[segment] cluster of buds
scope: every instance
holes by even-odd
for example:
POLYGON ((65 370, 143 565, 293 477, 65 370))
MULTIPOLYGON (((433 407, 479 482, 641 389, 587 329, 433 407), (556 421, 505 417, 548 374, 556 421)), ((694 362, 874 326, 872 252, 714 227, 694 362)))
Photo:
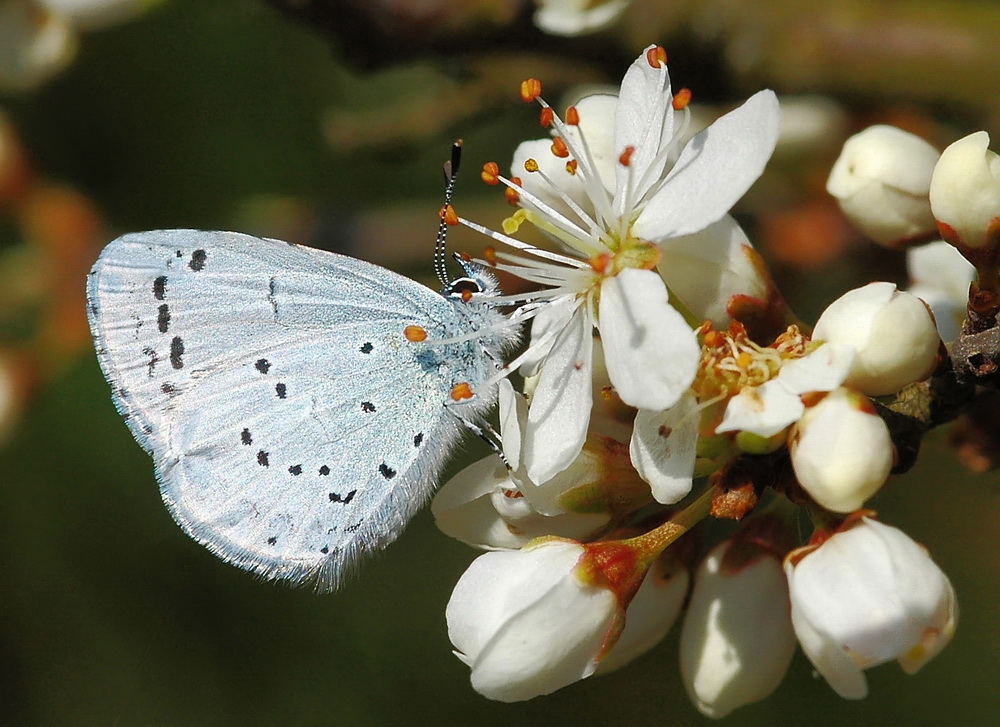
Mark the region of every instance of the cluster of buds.
MULTIPOLYGON (((827 307, 811 330, 792 315, 748 237, 727 212, 763 170, 778 138, 779 108, 774 94, 765 90, 690 138, 689 91, 672 92, 663 48, 647 48, 627 71, 619 95, 588 96, 559 116, 543 98, 538 80, 522 83, 522 99, 539 103, 550 138, 520 144, 508 178, 494 162, 483 167, 483 181, 504 186, 515 211, 498 232, 453 213, 452 222, 476 229, 497 243, 480 262, 535 284, 539 290, 509 297, 518 320, 531 320, 530 343, 514 363, 525 379, 520 391, 500 381, 500 433, 503 452, 469 466, 444 485, 431 507, 441 530, 484 551, 458 582, 447 609, 448 630, 459 658, 471 667, 473 688, 493 700, 518 701, 549 693, 592 675, 615 669, 657 644, 681 617, 681 674, 692 701, 705 714, 719 718, 776 690, 798 644, 835 691, 847 699, 866 695, 864 669, 895 659, 911 674, 945 646, 953 633, 957 609, 951 583, 919 545, 863 508, 891 477, 912 465, 912 443, 893 429, 900 419, 914 419, 899 402, 925 401, 930 379, 951 371, 935 318, 926 301, 885 281, 850 290, 827 307), (709 518, 739 521, 730 536, 701 556, 692 531, 709 518), (537 248, 512 235, 527 222, 554 240, 554 249, 537 248), (802 511, 814 524, 807 542, 798 541, 802 511)), ((943 218, 935 191, 952 163, 928 144, 887 126, 849 140, 829 184, 852 219, 884 245, 912 244, 947 226, 971 249, 974 231, 990 233, 982 201, 970 200, 959 216, 943 218)))

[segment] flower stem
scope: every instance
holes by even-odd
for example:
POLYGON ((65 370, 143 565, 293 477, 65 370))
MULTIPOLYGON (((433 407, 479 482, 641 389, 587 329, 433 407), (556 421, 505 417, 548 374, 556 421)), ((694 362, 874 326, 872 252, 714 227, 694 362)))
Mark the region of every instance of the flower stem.
POLYGON ((644 558, 651 561, 661 553, 669 546, 709 514, 714 492, 713 488, 709 487, 694 501, 684 509, 674 514, 670 519, 659 526, 642 535, 623 541, 641 552, 644 558))

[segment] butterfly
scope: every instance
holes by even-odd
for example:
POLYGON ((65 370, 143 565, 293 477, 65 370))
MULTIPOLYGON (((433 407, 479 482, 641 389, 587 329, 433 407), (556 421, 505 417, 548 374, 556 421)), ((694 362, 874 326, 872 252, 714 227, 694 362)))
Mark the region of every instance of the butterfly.
MULTIPOLYGON (((317 249, 232 232, 164 230, 123 235, 106 246, 90 273, 87 288, 89 320, 100 365, 113 391, 113 400, 140 445, 152 456, 163 501, 182 529, 222 559, 267 578, 312 585, 319 591, 335 590, 365 556, 390 544, 429 498, 449 452, 466 427, 475 431, 496 398, 496 382, 506 354, 520 335, 501 308, 496 280, 482 267, 463 261, 464 275, 447 283, 440 292, 371 263, 317 249)), ((438 271, 443 274, 444 221, 438 233, 438 271)), ((455 176, 447 164, 447 207, 455 176)))

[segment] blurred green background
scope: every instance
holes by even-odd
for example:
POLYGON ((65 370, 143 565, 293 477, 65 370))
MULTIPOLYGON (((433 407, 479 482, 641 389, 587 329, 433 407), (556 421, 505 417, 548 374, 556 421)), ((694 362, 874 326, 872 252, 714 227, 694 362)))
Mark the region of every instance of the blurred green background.
MULTIPOLYGON (((78 57, 64 72, 30 91, 0 92, 0 107, 23 155, 12 180, 0 185, 0 360, 15 392, 0 447, 0 723, 14 725, 625 725, 711 724, 689 704, 678 677, 676 634, 630 666, 524 704, 492 704, 470 690, 467 668, 451 655, 443 617, 450 590, 475 552, 437 532, 428 513, 341 593, 323 597, 258 580, 220 562, 180 532, 160 503, 150 463, 115 411, 91 349, 83 312, 84 274, 103 244, 121 232, 167 227, 236 229, 336 249, 430 280, 430 260, 441 190, 440 166, 456 136, 466 141, 466 170, 457 202, 466 215, 496 228, 509 209, 495 190, 477 183, 475 169, 493 158, 504 167, 518 141, 541 136, 533 111, 516 100, 516 83, 530 74, 544 79, 551 102, 574 84, 616 83, 637 52, 652 41, 667 47, 675 86, 692 86, 696 99, 725 106, 766 85, 785 97, 808 93, 828 124, 804 144, 782 146, 768 172, 738 211, 800 314, 808 320, 847 287, 879 278, 905 283, 903 257, 870 245, 848 229, 822 190, 826 174, 846 134, 876 121, 899 123, 942 145, 975 129, 997 127, 1000 7, 989 2, 717 2, 635 2, 618 25, 593 37, 546 37, 531 25, 529 5, 518 0, 319 2, 244 0, 168 0, 133 21, 81 36, 78 57)), ((954 582, 962 611, 955 641, 917 676, 907 677, 893 664, 872 670, 867 701, 839 700, 799 654, 777 694, 728 718, 729 725, 814 724, 993 725, 999 708, 1000 636, 997 474, 969 475, 940 430, 928 438, 915 471, 892 482, 872 503, 883 519, 925 544, 954 582)), ((455 248, 482 249, 483 240, 457 234, 455 248)), ((480 452, 470 443, 454 467, 480 452)))

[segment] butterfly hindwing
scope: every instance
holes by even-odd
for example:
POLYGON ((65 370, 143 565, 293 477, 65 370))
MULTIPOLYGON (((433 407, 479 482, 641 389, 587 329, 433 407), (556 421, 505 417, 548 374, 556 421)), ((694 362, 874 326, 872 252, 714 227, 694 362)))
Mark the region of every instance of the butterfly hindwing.
POLYGON ((94 267, 88 286, 91 321, 102 367, 113 389, 115 401, 137 439, 154 457, 164 500, 183 529, 223 558, 268 577, 315 582, 320 589, 334 588, 362 553, 377 550, 395 538, 409 517, 426 502, 445 453, 460 427, 444 405, 452 385, 470 374, 461 359, 420 351, 402 334, 409 324, 443 337, 462 325, 453 303, 418 283, 367 263, 321 251, 233 233, 164 230, 125 236, 110 244, 94 267))

